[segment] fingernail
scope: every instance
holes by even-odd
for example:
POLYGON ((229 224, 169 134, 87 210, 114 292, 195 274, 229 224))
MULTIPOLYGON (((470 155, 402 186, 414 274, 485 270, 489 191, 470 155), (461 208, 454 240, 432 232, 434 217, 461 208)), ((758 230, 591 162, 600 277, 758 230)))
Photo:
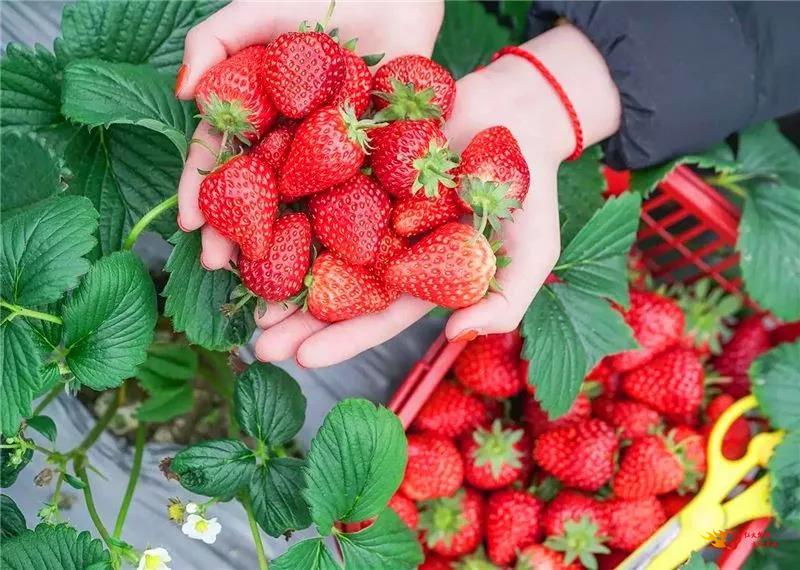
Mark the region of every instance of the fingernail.
POLYGON ((200 263, 203 268, 208 271, 212 271, 211 270, 206 264, 201 255, 200 259, 200 263))
POLYGON ((475 329, 469 329, 462 332, 449 341, 453 343, 458 342, 468 342, 474 340, 478 336, 479 332, 475 329))
POLYGON ((174 91, 177 97, 183 86, 184 81, 186 76, 188 72, 188 66, 184 63, 179 69, 178 73, 177 73, 174 91))
POLYGON ((180 214, 179 214, 176 219, 177 220, 177 224, 179 227, 183 232, 187 232, 189 231, 183 224, 181 220, 180 214))
POLYGON ((299 359, 295 358, 295 362, 298 367, 304 370, 308 368, 301 363, 300 363, 299 359))

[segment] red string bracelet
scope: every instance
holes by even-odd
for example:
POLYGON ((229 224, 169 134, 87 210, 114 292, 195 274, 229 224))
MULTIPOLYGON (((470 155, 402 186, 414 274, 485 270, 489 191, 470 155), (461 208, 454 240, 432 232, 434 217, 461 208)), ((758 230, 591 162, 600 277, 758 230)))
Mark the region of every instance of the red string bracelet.
POLYGON ((555 91, 559 99, 563 105, 570 119, 575 138, 575 146, 573 151, 566 159, 570 161, 576 160, 582 154, 584 147, 583 133, 581 124, 576 111, 570 99, 559 82, 536 56, 516 46, 508 46, 501 49, 493 55, 492 61, 508 54, 514 55, 525 59, 535 67, 555 91))

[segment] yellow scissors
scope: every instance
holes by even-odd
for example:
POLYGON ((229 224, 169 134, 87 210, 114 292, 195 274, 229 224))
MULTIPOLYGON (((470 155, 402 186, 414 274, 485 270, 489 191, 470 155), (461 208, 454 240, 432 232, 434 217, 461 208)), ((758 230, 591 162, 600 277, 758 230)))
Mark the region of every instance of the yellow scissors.
POLYGON ((764 432, 753 437, 744 456, 736 460, 728 460, 722 453, 723 437, 736 419, 757 406, 756 398, 751 395, 737 401, 720 416, 711 432, 708 443, 706 481, 697 496, 666 523, 651 537, 619 565, 617 570, 673 570, 685 562, 692 552, 699 550, 714 539, 714 533, 731 529, 746 521, 772 516, 773 512, 769 497, 770 482, 768 474, 762 475, 759 479, 729 501, 722 503, 731 492, 753 468, 766 466, 772 452, 784 435, 782 431, 764 432))

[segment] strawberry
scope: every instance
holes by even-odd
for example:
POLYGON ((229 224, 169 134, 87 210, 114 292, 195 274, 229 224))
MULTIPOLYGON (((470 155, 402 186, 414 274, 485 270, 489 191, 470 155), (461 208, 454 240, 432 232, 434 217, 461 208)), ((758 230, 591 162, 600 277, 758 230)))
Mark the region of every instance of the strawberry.
POLYGON ((592 403, 592 407, 594 416, 603 420, 616 429, 621 439, 633 439, 651 433, 660 426, 662 419, 658 412, 639 402, 622 399, 615 400, 607 397, 599 397, 592 403))
POLYGON ((252 142, 264 135, 277 117, 278 113, 269 95, 267 82, 263 72, 263 62, 268 48, 260 45, 254 45, 245 48, 227 59, 211 67, 201 78, 197 86, 195 98, 200 114, 216 130, 230 137, 252 142))
POLYGON ((412 530, 416 529, 419 521, 419 513, 415 503, 400 492, 396 492, 390 499, 387 506, 395 511, 398 516, 403 522, 407 526, 412 530))
POLYGON ((582 567, 591 568, 597 568, 596 555, 610 553, 609 548, 603 544, 608 539, 601 532, 597 524, 589 516, 585 515, 577 520, 566 520, 563 524, 563 533, 549 536, 544 543, 546 547, 564 553, 564 563, 571 563, 576 559, 580 560, 582 567))
POLYGON ((374 262, 378 253, 379 243, 389 223, 392 208, 390 198, 373 179, 359 172, 349 179, 326 192, 314 195, 309 201, 308 206, 315 235, 324 246, 343 260, 354 265, 368 265, 374 262))
POLYGON ((507 333, 483 335, 470 342, 454 363, 453 372, 461 384, 482 395, 497 398, 509 398, 517 394, 523 387, 523 381, 517 364, 522 346, 522 341, 517 331, 507 333))
POLYGON ((569 410, 563 415, 555 419, 551 420, 547 412, 543 410, 534 396, 526 396, 524 401, 523 418, 532 436, 536 437, 548 431, 561 427, 575 424, 589 419, 591 415, 592 407, 591 401, 585 393, 579 393, 569 410))
POLYGON ((750 393, 750 382, 748 374, 749 367, 755 359, 771 347, 770 334, 763 316, 757 314, 746 317, 739 323, 730 339, 723 347, 721 352, 712 362, 713 367, 720 375, 731 378, 729 382, 723 386, 724 390, 735 398, 740 398, 750 393))
POLYGON ((421 191, 423 196, 436 197, 440 185, 453 188, 456 184, 450 171, 456 166, 455 157, 447 146, 447 141, 442 131, 434 121, 426 120, 399 120, 377 129, 372 134, 373 153, 371 163, 375 175, 388 192, 399 199, 415 195, 421 191))
POLYGON ((250 153, 253 156, 260 159, 269 165, 275 172, 279 172, 285 161, 292 140, 299 123, 295 121, 285 121, 278 124, 271 130, 255 145, 250 153))
POLYGON ((606 511, 609 517, 608 545, 612 548, 628 551, 633 551, 650 537, 665 521, 666 517, 660 503, 656 497, 650 496, 635 500, 613 499, 605 503, 606 511))
POLYGON ((609 553, 600 555, 597 558, 598 566, 598 570, 614 570, 621 566, 621 563, 631 554, 628 552, 616 549, 612 549, 609 553))
POLYGON ((493 492, 487 502, 486 539, 489 558, 498 565, 509 565, 513 563, 517 555, 517 551, 539 541, 541 533, 541 516, 543 508, 543 502, 533 495, 524 490, 510 489, 493 492))
POLYGON ((324 33, 316 31, 302 31, 279 34, 267 47, 263 61, 264 71, 272 100, 282 115, 292 118, 303 118, 330 101, 340 89, 345 79, 345 61, 342 49, 331 37, 324 33))
POLYGON ((511 213, 522 206, 530 185, 530 173, 527 163, 515 138, 506 127, 494 126, 483 130, 477 133, 462 153, 457 171, 459 196, 468 209, 474 213, 476 225, 481 233, 488 223, 495 231, 500 232, 500 219, 511 219, 511 213))
POLYGON ((685 315, 686 329, 686 335, 684 339, 684 345, 695 350, 704 357, 719 353, 721 348, 721 342, 730 336, 730 331, 726 321, 739 310, 741 304, 738 298, 732 295, 727 295, 724 289, 713 286, 713 281, 709 278, 703 278, 688 286, 677 284, 671 287, 668 293, 671 297, 675 298, 685 315))
POLYGON ((705 475, 707 467, 706 454, 706 438, 698 432, 689 426, 681 425, 671 430, 669 435, 674 442, 684 466, 685 474, 685 478, 680 490, 685 493, 688 490, 696 491, 698 482, 705 475))
POLYGON ((371 99, 370 95, 372 80, 372 76, 366 62, 351 49, 348 44, 342 51, 344 66, 344 79, 340 89, 333 98, 330 104, 337 107, 341 107, 346 104, 351 105, 357 118, 361 117, 368 110, 371 99))
POLYGON ((255 261, 261 260, 269 255, 274 221, 277 215, 278 203, 277 185, 272 169, 259 160, 246 155, 233 158, 206 176, 201 183, 199 193, 199 206, 207 222, 222 235, 238 244, 243 256, 255 261))
POLYGON ((375 93, 374 100, 375 108, 381 111, 378 115, 381 120, 440 118, 446 119, 450 116, 455 99, 456 85, 454 78, 445 68, 428 58, 420 55, 405 55, 389 61, 378 69, 373 80, 372 88, 375 93))
POLYGON ((553 429, 539 436, 535 442, 533 455, 536 462, 544 469, 567 485, 583 490, 596 491, 611 478, 614 468, 614 457, 618 448, 618 443, 612 428, 600 420, 590 419, 573 424, 553 429))
POLYGON ((443 381, 434 390, 420 410, 413 422, 412 427, 420 431, 431 432, 447 437, 456 438, 488 420, 486 406, 477 398, 466 393, 462 387, 449 381, 443 381))
POLYGON ((385 276, 386 287, 410 294, 449 309, 456 309, 472 305, 484 297, 494 277, 496 269, 496 258, 487 240, 473 228, 464 224, 452 222, 436 229, 389 263, 385 276))
MULTIPOLYGON (((745 418, 741 417, 734 421, 724 436, 722 443, 722 454, 727 458, 733 460, 741 458, 746 452, 751 438, 750 426, 745 418)), ((703 428, 703 432, 706 438, 709 436, 714 424, 724 411, 736 401, 730 394, 720 394, 710 401, 705 411, 708 419, 707 423, 703 428)))
POLYGON ((455 570, 501 570, 501 568, 492 563, 487 557, 483 547, 481 545, 472 553, 463 557, 456 563, 455 570))
POLYGON ((619 376, 609 364, 609 358, 605 357, 598 362, 589 372, 585 379, 590 382, 597 382, 602 388, 602 394, 611 397, 615 396, 619 388, 619 376))
POLYGON ((770 341, 773 346, 776 346, 783 343, 790 343, 800 338, 800 321, 796 321, 779 325, 772 330, 770 334, 770 341))
POLYGON ((557 536, 565 534, 565 522, 579 522, 585 518, 595 525, 598 531, 598 537, 604 536, 608 531, 608 517, 603 503, 591 497, 579 492, 570 490, 563 490, 546 506, 543 517, 543 528, 546 536, 557 536))
POLYGON ((432 434, 413 434, 408 436, 408 458, 405 474, 400 490, 405 496, 413 500, 418 501, 450 496, 457 491, 463 481, 463 462, 458 450, 452 441, 444 437, 432 434))
POLYGON ((634 440, 630 446, 624 449, 619 468, 612 481, 612 489, 617 497, 625 499, 636 499, 659 494, 667 493, 678 489, 685 477, 684 466, 675 448, 669 445, 662 437, 655 435, 647 435, 634 440))
POLYGON ((524 464, 530 464, 530 443, 523 429, 515 429, 511 426, 504 426, 502 421, 498 419, 492 422, 491 428, 479 427, 471 433, 462 438, 459 445, 464 461, 464 472, 466 481, 478 489, 487 490, 498 489, 511 483, 518 479, 526 469, 524 464))
POLYGON ((393 211, 392 226, 399 235, 407 237, 421 234, 429 231, 448 222, 457 220, 462 215, 460 201, 454 189, 441 185, 439 187, 438 196, 432 198, 422 195, 411 196, 400 199, 396 204, 393 211))
POLYGON ((427 552, 424 561, 418 568, 418 570, 454 570, 450 560, 431 552, 427 552))
POLYGON ((275 223, 268 256, 261 261, 252 261, 243 255, 239 258, 239 271, 243 284, 251 291, 266 301, 277 302, 285 301, 302 290, 304 280, 310 265, 310 253, 312 236, 310 224, 305 214, 301 213, 284 214, 275 223))
POLYGON ((661 495, 658 499, 665 514, 665 518, 670 518, 682 510, 694 498, 695 494, 683 494, 676 492, 661 495))
POLYGON ((421 506, 419 527, 423 534, 424 540, 428 548, 438 554, 450 558, 468 554, 478 546, 482 538, 485 507, 483 499, 479 493, 469 488, 457 490, 453 495, 424 502, 421 506))
MULTIPOLYGON (((385 232, 378 243, 376 259, 372 269, 373 273, 380 279, 383 280, 389 262, 407 250, 408 244, 406 239, 397 235, 391 228, 386 228, 385 232)), ((396 298, 400 293, 388 288, 387 289, 391 297, 396 298)))
POLYGON ((639 349, 626 351, 611 356, 609 360, 612 367, 620 372, 625 372, 640 366, 650 360, 653 356, 677 343, 682 336, 685 322, 685 317, 677 303, 669 298, 652 292, 631 290, 630 295, 630 308, 624 312, 625 321, 631 327, 636 341, 640 345, 639 349))
POLYGON ((704 374, 702 365, 694 351, 677 346, 658 355, 648 363, 623 375, 622 382, 622 389, 628 396, 648 405, 661 413, 674 415, 695 414, 702 404, 704 389, 704 374))
POLYGON ((359 121, 355 116, 351 107, 340 108, 326 107, 315 112, 300 124, 293 139, 281 171, 279 186, 282 200, 293 201, 301 197, 328 189, 347 180, 357 173, 364 161, 369 141, 366 129, 374 124, 367 120, 359 121))
POLYGON ((519 554, 515 570, 581 570, 582 566, 578 562, 574 562, 567 564, 564 560, 564 553, 549 548, 541 544, 532 544, 523 549, 519 554))
POLYGON ((390 296, 375 276, 365 268, 348 264, 330 253, 324 252, 316 258, 313 264, 310 277, 306 279, 308 289, 307 308, 314 317, 325 322, 334 322, 386 309, 390 301, 390 296))

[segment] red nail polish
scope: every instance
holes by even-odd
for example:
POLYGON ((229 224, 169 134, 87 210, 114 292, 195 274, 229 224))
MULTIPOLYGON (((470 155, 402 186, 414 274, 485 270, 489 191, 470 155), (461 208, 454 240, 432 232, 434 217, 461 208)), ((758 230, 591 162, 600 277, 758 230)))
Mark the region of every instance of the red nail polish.
POLYGON ((176 78, 175 86, 174 90, 176 97, 181 90, 184 81, 188 71, 188 66, 184 63, 179 69, 176 78))
POLYGON ((449 340, 453 343, 458 342, 468 342, 474 340, 478 336, 479 332, 473 328, 468 330, 464 331, 455 337, 449 340))

